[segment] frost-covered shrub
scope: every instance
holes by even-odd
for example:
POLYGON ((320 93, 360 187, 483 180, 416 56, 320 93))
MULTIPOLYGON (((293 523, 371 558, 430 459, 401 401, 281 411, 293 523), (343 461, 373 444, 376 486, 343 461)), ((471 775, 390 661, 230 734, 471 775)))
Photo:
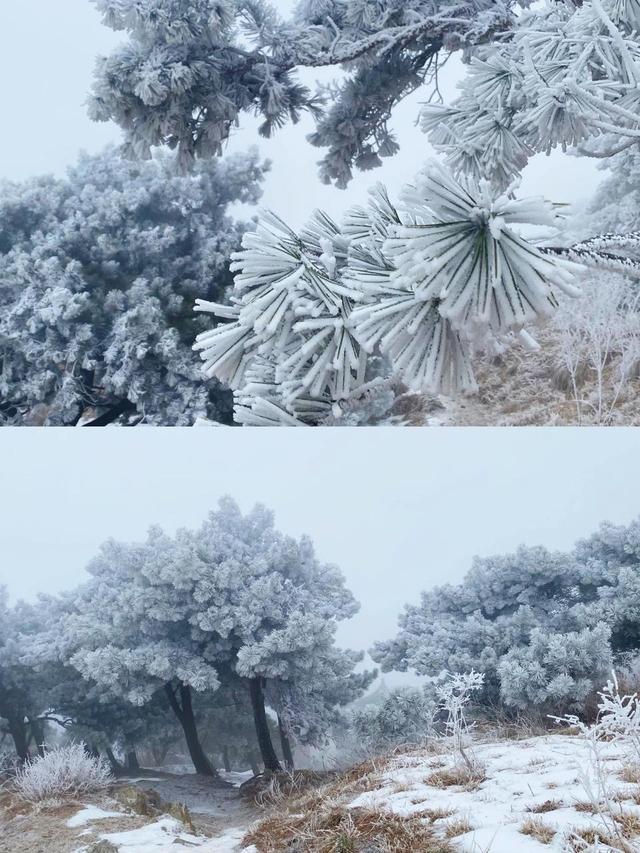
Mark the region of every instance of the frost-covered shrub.
POLYGON ((474 723, 468 721, 466 714, 468 707, 473 695, 483 687, 485 674, 472 671, 467 673, 445 673, 442 681, 436 688, 439 708, 446 714, 445 725, 446 735, 451 738, 455 745, 459 748, 474 727, 474 723))
POLYGON ((420 743, 434 733, 434 725, 437 706, 432 689, 400 688, 386 695, 381 705, 370 705, 353 712, 350 719, 351 726, 358 743, 371 752, 379 752, 396 745, 420 743))
POLYGON ((33 803, 49 799, 79 796, 105 788, 112 779, 109 767, 102 759, 90 756, 82 744, 73 744, 51 750, 27 763, 17 771, 14 781, 15 788, 24 799, 33 803))
POLYGON ((232 397, 216 383, 204 385, 191 348, 195 337, 206 325, 192 310, 197 295, 220 300, 231 281, 228 269, 229 255, 238 248, 245 225, 230 218, 227 208, 235 202, 253 203, 258 199, 264 167, 255 153, 204 163, 191 176, 176 176, 169 157, 142 163, 128 163, 109 150, 98 156, 84 156, 64 179, 37 178, 18 184, 0 182, 0 422, 18 425, 73 425, 81 419, 103 424, 121 418, 161 425, 190 425, 200 416, 231 422, 232 397))
POLYGON ((4 776, 14 776, 18 769, 20 762, 16 753, 8 750, 3 747, 0 747, 0 779, 4 776))

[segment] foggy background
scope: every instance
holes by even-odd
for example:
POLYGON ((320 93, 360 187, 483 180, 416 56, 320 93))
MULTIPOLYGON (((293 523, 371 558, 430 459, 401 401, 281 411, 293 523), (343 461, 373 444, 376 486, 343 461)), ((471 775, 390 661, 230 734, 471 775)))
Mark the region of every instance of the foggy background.
MULTIPOLYGON (((22 0, 18 3, 0 2, 0 113, 4 130, 0 138, 0 177, 19 181, 32 175, 51 172, 60 175, 75 161, 81 148, 95 154, 109 142, 118 143, 121 131, 113 124, 94 124, 86 115, 85 100, 91 85, 96 55, 107 53, 125 37, 102 26, 100 17, 90 0, 22 0)), ((273 161, 272 171, 267 177, 262 205, 274 210, 294 227, 301 225, 318 205, 338 219, 345 208, 366 198, 366 189, 377 181, 385 181, 394 196, 404 181, 410 180, 432 151, 423 133, 415 126, 420 103, 428 98, 426 90, 415 93, 396 108, 391 124, 401 145, 401 154, 387 160, 383 168, 358 174, 346 192, 319 184, 316 164, 324 152, 309 145, 304 138, 313 128, 313 121, 307 116, 296 126, 289 125, 267 142, 257 137, 257 120, 248 115, 241 115, 241 128, 233 135, 228 151, 238 151, 257 143, 262 153, 273 161)), ((579 202, 588 199, 601 177, 594 161, 556 153, 549 157, 537 155, 524 172, 522 194, 543 194, 555 202, 579 202)), ((455 83, 463 74, 461 62, 454 57, 441 72, 441 89, 446 101, 455 96, 455 83)), ((337 73, 335 69, 309 69, 300 78, 308 85, 321 77, 326 81, 337 73)), ((291 0, 274 0, 273 4, 285 15, 295 5, 291 0)))
POLYGON ((436 584, 459 581, 471 565, 472 556, 509 552, 522 543, 566 550, 579 538, 593 533, 602 519, 625 525, 640 513, 640 431, 636 429, 399 429, 242 429, 212 428, 173 430, 140 427, 132 430, 4 429, 0 459, 0 583, 8 586, 12 599, 68 589, 87 577, 83 569, 104 539, 140 540, 155 522, 171 532, 180 526, 197 527, 222 494, 231 494, 245 512, 257 501, 275 509, 277 527, 290 535, 310 534, 321 559, 339 565, 363 609, 339 630, 340 643, 366 649, 377 639, 392 637, 402 605, 417 601, 420 591, 436 584))

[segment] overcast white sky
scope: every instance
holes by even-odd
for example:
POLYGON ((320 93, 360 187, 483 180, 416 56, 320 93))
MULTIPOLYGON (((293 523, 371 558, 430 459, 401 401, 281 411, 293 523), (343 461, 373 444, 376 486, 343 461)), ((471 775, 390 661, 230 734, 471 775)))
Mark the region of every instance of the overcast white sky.
MULTIPOLYGON (((96 55, 107 53, 123 37, 104 28, 91 0, 21 0, 11 3, 1 0, 0 7, 0 99, 3 132, 0 138, 0 177, 19 179, 45 172, 63 173, 66 167, 74 162, 80 149, 96 152, 109 142, 117 142, 121 135, 114 125, 92 123, 87 117, 84 103, 90 84, 96 55)), ((425 92, 418 92, 397 109, 392 123, 402 146, 401 154, 387 161, 383 169, 358 175, 347 192, 321 185, 316 176, 316 164, 323 152, 308 145, 304 136, 313 129, 310 118, 277 134, 273 140, 260 142, 261 151, 273 161, 273 169, 266 182, 263 203, 295 226, 301 224, 315 207, 321 206, 338 218, 345 207, 365 197, 367 187, 379 179, 386 182, 394 194, 403 182, 411 178, 432 151, 415 123, 420 101, 425 100, 425 92)), ((526 169, 522 191, 527 194, 544 194, 555 201, 570 202, 587 198, 600 178, 593 162, 557 154, 549 158, 540 156, 526 169)), ((230 151, 245 148, 257 141, 255 120, 243 115, 242 127, 232 140, 230 151)), ((461 65, 453 60, 443 72, 441 83, 446 98, 453 94, 461 65)), ((274 0, 274 5, 285 13, 293 4, 292 0, 274 0)), ((304 79, 310 84, 317 76, 315 70, 304 79)))
POLYGON ((640 430, 636 429, 323 429, 182 429, 141 428, 94 430, 1 430, 0 477, 0 584, 7 585, 14 599, 72 587, 84 578, 84 567, 104 539, 142 540, 150 524, 159 523, 171 532, 180 526, 197 526, 224 493, 232 494, 245 510, 259 500, 275 509, 277 526, 291 535, 310 534, 321 558, 339 564, 362 605, 361 613, 341 631, 340 640, 360 649, 393 634, 401 606, 432 585, 461 579, 474 556, 508 552, 521 543, 564 549, 595 530, 602 519, 628 524, 640 511, 640 430))

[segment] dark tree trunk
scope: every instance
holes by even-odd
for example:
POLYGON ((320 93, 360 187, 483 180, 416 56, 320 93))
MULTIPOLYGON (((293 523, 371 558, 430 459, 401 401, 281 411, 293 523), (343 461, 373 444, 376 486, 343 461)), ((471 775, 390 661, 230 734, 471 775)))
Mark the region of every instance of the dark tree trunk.
POLYGON ((92 758, 96 759, 100 759, 100 753, 98 749, 94 743, 90 743, 86 745, 86 751, 92 758))
POLYGON ((44 757, 45 751, 45 747, 44 728, 40 719, 28 717, 28 723, 30 735, 30 739, 34 744, 37 750, 39 756, 44 757))
POLYGON ((229 757, 229 750, 227 745, 225 744, 222 751, 223 765, 226 772, 231 772, 231 765, 229 757))
POLYGON ((171 684, 166 684, 165 690, 169 703, 182 727, 190 756, 196 772, 202 775, 217 777, 218 775, 206 755, 199 740, 191 698, 191 691, 188 686, 181 684, 178 689, 180 700, 171 684))
POLYGON ((9 732, 13 740, 16 752, 18 757, 21 762, 27 762, 30 758, 27 730, 24 719, 17 716, 12 715, 7 717, 9 732))
POLYGON ((135 748, 131 748, 126 751, 125 760, 125 765, 127 770, 139 770, 140 766, 135 748))
POLYGON ((290 741, 284 725, 279 714, 278 716, 278 726, 281 744, 283 758, 285 763, 286 769, 290 771, 294 770, 294 759, 290 741))
POLYGON ((122 771, 122 766, 116 758, 111 748, 107 747, 105 751, 108 760, 112 771, 115 775, 122 771))
POLYGON ((262 678, 254 677, 249 681, 251 703, 252 707, 257 738, 265 770, 275 772, 281 772, 282 768, 273 746, 266 713, 262 678))

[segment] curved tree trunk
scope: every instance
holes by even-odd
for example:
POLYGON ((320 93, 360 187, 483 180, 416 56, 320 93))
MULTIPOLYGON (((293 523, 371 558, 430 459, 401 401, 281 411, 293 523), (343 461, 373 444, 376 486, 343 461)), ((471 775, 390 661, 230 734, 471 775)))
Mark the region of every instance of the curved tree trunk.
POLYGON ((182 727, 190 756, 196 772, 202 775, 218 777, 218 774, 207 757, 201 744, 199 738, 192 706, 191 688, 181 683, 175 691, 171 684, 166 684, 165 690, 169 703, 182 727))
POLYGON ((281 772, 282 768, 272 743, 265 706, 263 683, 263 678, 255 677, 249 680, 250 695, 257 738, 265 770, 275 772, 281 772))
POLYGON ((278 714, 278 726, 281 744, 283 758, 285 763, 286 769, 290 771, 294 770, 294 762, 293 753, 288 735, 280 716, 278 714))
POLYGON ((110 765, 112 772, 117 775, 123 769, 120 763, 116 758, 111 748, 107 747, 105 750, 106 755, 110 765))

